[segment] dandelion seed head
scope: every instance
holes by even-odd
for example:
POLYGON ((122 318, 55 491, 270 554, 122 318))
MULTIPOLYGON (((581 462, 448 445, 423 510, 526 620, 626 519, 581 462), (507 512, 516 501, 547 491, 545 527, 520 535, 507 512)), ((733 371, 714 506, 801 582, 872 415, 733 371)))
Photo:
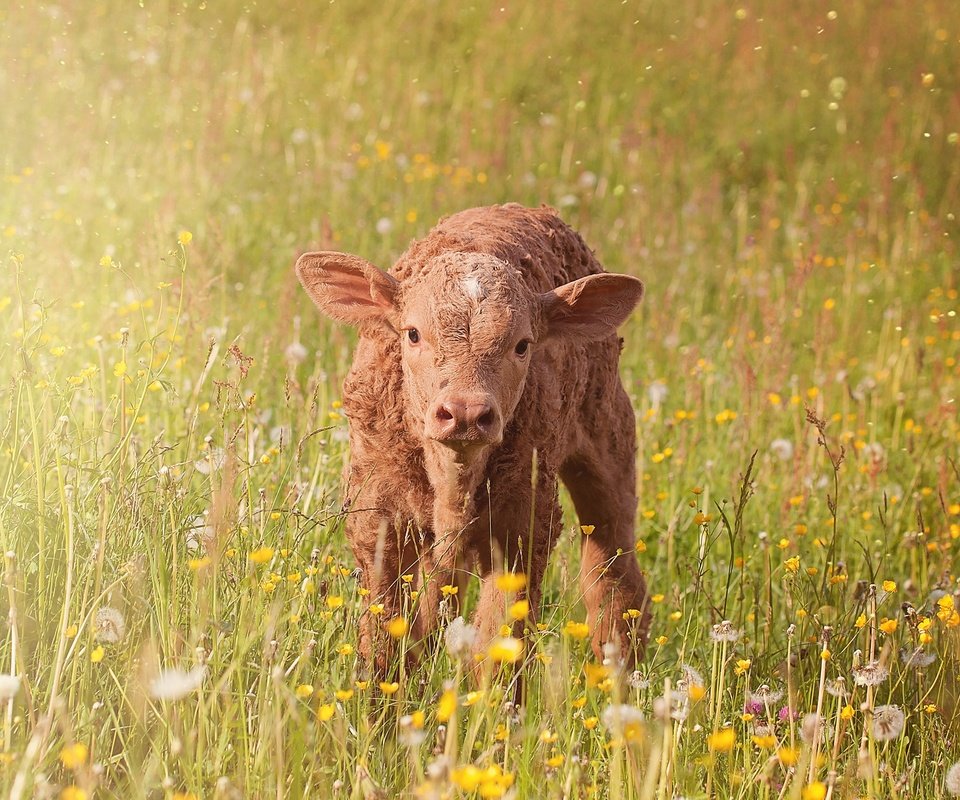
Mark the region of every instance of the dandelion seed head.
POLYGON ((752 702, 757 703, 764 707, 770 705, 776 704, 783 696, 783 690, 778 688, 772 688, 767 684, 763 684, 750 694, 750 698, 752 702))
POLYGON ((880 741, 890 741, 899 737, 903 731, 905 722, 904 712, 896 705, 883 705, 873 708, 872 723, 874 738, 880 741))
POLYGON ((177 668, 163 669, 158 676, 151 681, 148 688, 150 696, 158 700, 176 701, 184 698, 196 691, 202 685, 206 672, 206 667, 198 666, 188 671, 177 668))
POLYGON ((18 676, 10 674, 0 674, 0 701, 7 701, 15 697, 19 692, 21 684, 21 680, 18 676))
POLYGON ((887 678, 890 671, 877 660, 874 660, 853 669, 853 677, 856 684, 862 686, 876 686, 884 682, 887 678))
POLYGON ((734 626, 730 620, 723 620, 722 622, 713 626, 710 632, 710 638, 715 642, 735 643, 741 638, 741 631, 734 626))
POLYGON ((901 660, 904 665, 913 667, 919 670, 924 669, 934 663, 937 657, 935 653, 926 651, 921 646, 914 649, 905 648, 901 650, 900 655, 901 660))
POLYGON ((960 796, 960 760, 951 766, 947 771, 944 778, 944 786, 947 792, 953 796, 960 796))
POLYGON ((97 641, 115 644, 123 639, 125 631, 125 619, 120 611, 112 607, 104 606, 99 609, 95 617, 95 637, 97 641))
POLYGON ((465 622, 463 616, 458 616, 447 625, 444 634, 445 645, 448 652, 455 659, 467 658, 472 651, 477 639, 477 631, 475 627, 465 622))
POLYGON ((803 742, 807 744, 811 744, 819 728, 819 735, 821 738, 825 727, 825 719, 814 712, 804 714, 800 727, 800 737, 803 742))

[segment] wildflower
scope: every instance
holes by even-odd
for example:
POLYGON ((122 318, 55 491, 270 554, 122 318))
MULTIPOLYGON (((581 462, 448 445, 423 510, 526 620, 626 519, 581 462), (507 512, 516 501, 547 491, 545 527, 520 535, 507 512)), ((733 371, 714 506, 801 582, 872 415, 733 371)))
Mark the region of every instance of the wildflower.
POLYGON ((858 668, 853 669, 853 677, 856 684, 862 686, 875 686, 881 684, 887 679, 889 672, 887 668, 881 664, 879 660, 874 660, 865 664, 858 668))
POLYGON ((186 246, 190 244, 192 240, 193 236, 191 232, 187 230, 181 230, 178 235, 178 243, 182 246, 186 246))
POLYGON ((739 640, 741 633, 729 620, 724 620, 720 623, 713 626, 710 635, 711 640, 715 642, 720 642, 733 643, 739 640))
POLYGON ((799 752, 797 749, 788 747, 782 747, 777 752, 777 757, 781 764, 788 767, 796 764, 799 758, 799 752))
POLYGON ((368 609, 369 613, 374 616, 378 616, 384 613, 385 607, 383 604, 377 603, 371 603, 368 609))
POLYGON ((332 610, 336 610, 343 606, 344 602, 344 597, 337 595, 327 595, 325 602, 328 608, 332 610))
POLYGON ((446 688, 438 701, 437 716, 438 721, 445 724, 452 717, 456 710, 458 702, 457 693, 451 688, 446 688))
POLYGON ((949 767, 944 779, 944 786, 947 792, 953 796, 960 796, 960 760, 949 767))
POLYGON ((777 744, 777 736, 764 727, 763 733, 756 733, 751 736, 751 740, 755 746, 761 749, 773 749, 777 744))
POLYGON ((514 594, 524 589, 526 585, 526 576, 522 573, 508 573, 499 574, 495 580, 496 586, 501 591, 510 594, 514 594))
POLYGON ((879 627, 880 631, 887 635, 891 635, 896 631, 898 622, 897 619, 889 619, 885 618, 880 622, 879 627))
POLYGON ((380 682, 379 687, 382 693, 387 696, 390 696, 396 693, 399 689, 399 683, 395 682, 380 682))
POLYGON ((565 756, 562 754, 556 754, 546 760, 547 766, 553 768, 559 768, 563 764, 565 760, 565 756))
POLYGON ((629 742, 639 741, 643 736, 644 714, 637 708, 628 704, 611 704, 602 712, 602 722, 605 728, 613 734, 622 737, 629 742))
POLYGON ((309 684, 300 684, 295 689, 295 695, 301 699, 308 699, 314 694, 314 687, 309 684))
POLYGON ((411 714, 402 716, 399 721, 400 733, 399 739, 401 743, 409 747, 418 747, 424 740, 426 735, 423 729, 424 726, 425 716, 423 712, 418 710, 411 714))
POLYGON ((822 800, 826 797, 827 787, 822 781, 815 781, 803 788, 801 796, 802 800, 822 800))
POLYGON ((678 687, 685 690, 691 686, 697 686, 704 687, 705 681, 700 672, 688 664, 681 664, 682 677, 678 683, 678 687))
POLYGON ((735 666, 735 674, 739 676, 745 674, 750 668, 752 664, 751 659, 738 659, 735 666))
POLYGON ((794 556, 784 561, 784 566, 787 571, 791 573, 795 573, 799 571, 800 560, 799 556, 794 556))
POLYGON ((593 533, 595 529, 595 525, 581 525, 580 529, 583 535, 589 536, 593 533))
POLYGON ((189 671, 185 671, 178 668, 172 668, 161 671, 159 675, 151 681, 148 688, 151 697, 158 700, 177 701, 193 693, 202 685, 206 672, 206 666, 198 666, 189 671))
POLYGON ((782 461, 789 461, 793 456, 794 449, 792 444, 788 439, 779 438, 773 440, 770 444, 769 449, 776 457, 782 461))
POLYGON ((337 700, 342 702, 346 702, 350 700, 354 695, 354 690, 350 689, 344 689, 340 690, 337 690, 334 694, 337 700))
POLYGON ((529 613, 529 602, 526 600, 519 600, 511 605, 508 610, 508 616, 512 619, 519 621, 525 619, 529 613))
POLYGON ((649 401, 654 408, 658 408, 665 400, 668 393, 668 389, 665 383, 660 380, 656 380, 649 384, 647 392, 649 401))
POLYGON ((105 651, 103 645, 99 645, 91 651, 90 655, 90 659, 92 663, 96 664, 100 663, 103 659, 105 655, 105 651))
POLYGON ((402 638, 409 631, 409 623, 402 617, 395 617, 387 623, 385 627, 390 636, 396 639, 402 638))
POLYGON ((63 748, 60 754, 60 761, 66 769, 75 770, 81 767, 86 763, 88 755, 88 749, 86 745, 80 742, 76 742, 63 748))
POLYGON ((714 732, 708 736, 708 746, 711 751, 716 752, 730 752, 734 747, 736 743, 736 731, 732 728, 726 728, 719 731, 714 732))
POLYGON ((447 651, 453 658, 460 659, 467 657, 475 645, 477 637, 477 631, 475 627, 465 622, 461 615, 449 623, 444 631, 444 639, 447 651))
POLYGON ((904 712, 896 705, 883 705, 874 707, 872 725, 874 738, 880 741, 890 741, 899 737, 903 730, 905 722, 904 712))
POLYGON ((248 557, 251 562, 257 565, 261 565, 270 561, 274 555, 274 548, 263 546, 251 552, 248 557))
POLYGON ((568 620, 564 627, 564 633, 572 638, 583 640, 590 634, 589 626, 585 623, 568 620))
POLYGON ((354 648, 352 644, 348 643, 344 643, 339 645, 337 649, 338 654, 345 657, 348 657, 354 653, 354 648))
POLYGON ((336 708, 334 704, 324 704, 319 706, 317 712, 317 716, 320 721, 329 721, 334 716, 336 708))
POLYGON ((509 663, 513 663, 517 661, 522 657, 524 649, 524 645, 522 640, 508 636, 506 637, 499 637, 493 640, 488 649, 488 657, 492 660, 499 663, 505 662, 509 663))
POLYGON ((840 716, 843 721, 848 721, 853 718, 855 711, 851 705, 847 704, 841 709, 840 716))
POLYGON ((0 674, 0 702, 11 700, 19 693, 21 682, 18 676, 10 674, 0 674))
POLYGON ((78 786, 70 785, 63 789, 60 795, 60 800, 87 800, 88 796, 87 792, 78 786))
POLYGON ((799 711, 786 704, 780 708, 778 712, 778 719, 782 721, 795 720, 799 717, 799 711))
POLYGON ((662 721, 667 721, 670 719, 683 722, 689 716, 690 710, 690 703, 689 698, 686 692, 681 690, 669 693, 669 703, 666 696, 657 697, 653 702, 653 711, 655 716, 662 721))

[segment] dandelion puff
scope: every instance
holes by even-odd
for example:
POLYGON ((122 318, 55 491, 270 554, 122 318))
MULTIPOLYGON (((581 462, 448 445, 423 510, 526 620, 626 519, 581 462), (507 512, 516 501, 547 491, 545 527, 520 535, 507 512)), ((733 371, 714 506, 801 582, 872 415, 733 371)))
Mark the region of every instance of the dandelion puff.
POLYGON ((202 685, 206 672, 206 667, 201 665, 188 671, 176 668, 162 670, 159 675, 150 682, 148 689, 151 697, 158 700, 177 701, 195 692, 202 685))
POLYGON ((793 456, 794 450, 792 442, 783 438, 777 438, 770 442, 769 449, 776 457, 782 461, 789 461, 793 456))
POLYGON ((19 692, 21 684, 21 680, 18 676, 10 674, 0 674, 0 701, 8 701, 15 697, 19 692))
POLYGON ((896 705, 882 705, 874 708, 872 725, 874 738, 880 741, 890 741, 899 737, 903 731, 905 722, 904 712, 896 705))
POLYGON ((634 670, 628 681, 631 688, 637 690, 644 690, 648 689, 650 685, 650 678, 638 670, 634 670))
POLYGON ((876 686, 884 682, 887 678, 890 671, 877 660, 869 662, 858 668, 852 670, 854 680, 857 685, 868 687, 871 686, 876 686))
POLYGON ((716 642, 735 643, 741 638, 741 631, 734 626, 730 620, 724 620, 720 623, 713 626, 710 632, 710 637, 712 641, 716 642))
POLYGON ((654 408, 659 408, 666 399, 668 393, 668 389, 666 385, 663 381, 656 380, 649 384, 647 391, 648 397, 651 404, 654 408))
POLYGON ((472 651, 476 642, 478 633, 475 627, 465 622, 463 616, 458 616, 447 625, 444 634, 444 639, 447 651, 453 658, 460 659, 467 658, 472 651))
POLYGON ((284 353, 286 360, 293 365, 297 365, 303 362, 308 357, 308 349, 300 342, 295 340, 286 347, 284 353))
POLYGON ((763 706, 773 705, 780 701, 784 694, 782 689, 772 688, 768 684, 763 684, 757 688, 757 690, 751 693, 750 698, 752 702, 757 703, 763 706))
POLYGON ((823 717, 814 712, 804 714, 800 727, 800 737, 803 742, 807 744, 812 744, 815 735, 822 740, 822 735, 825 728, 825 721, 823 717), (819 728, 819 736, 817 733, 819 728))
POLYGON ((846 681, 841 675, 835 679, 826 680, 825 689, 827 693, 834 697, 845 699, 849 694, 849 693, 846 687, 846 681))
POLYGON ((700 672, 691 666, 685 663, 680 665, 683 676, 678 683, 678 687, 682 689, 692 686, 704 687, 705 683, 704 679, 700 672))
POLYGON ((120 611, 112 607, 104 606, 99 609, 95 617, 95 637, 97 641, 115 644, 123 639, 125 632, 125 619, 120 611))
POLYGON ((944 786, 947 792, 953 796, 960 796, 960 760, 951 766, 946 772, 944 780, 944 786))
POLYGON ((660 696, 653 701, 653 711, 655 716, 662 721, 667 721, 671 719, 681 722, 688 718, 690 711, 690 705, 689 698, 686 691, 671 691, 668 701, 666 696, 660 696))
POLYGON ((400 718, 399 723, 400 730, 399 741, 404 745, 411 748, 418 747, 426 739, 426 733, 423 728, 422 712, 418 712, 417 714, 405 715, 400 718))
POLYGON ((901 660, 905 666, 911 666, 919 670, 924 669, 936 661, 937 655, 931 652, 925 651, 922 647, 918 647, 912 650, 905 648, 901 650, 900 655, 901 660))
POLYGON ((637 708, 628 704, 611 704, 602 712, 601 719, 605 728, 615 735, 623 735, 625 731, 643 724, 645 715, 637 708))

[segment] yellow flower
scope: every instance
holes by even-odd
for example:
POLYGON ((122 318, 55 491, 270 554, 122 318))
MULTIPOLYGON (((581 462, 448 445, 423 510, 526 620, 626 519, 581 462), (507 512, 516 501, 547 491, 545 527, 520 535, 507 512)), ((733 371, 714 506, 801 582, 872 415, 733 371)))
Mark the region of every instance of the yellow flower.
POLYGON ((823 800, 826 796, 826 785, 820 781, 816 781, 804 787, 802 791, 802 800, 823 800))
POLYGON ((524 645, 522 640, 509 636, 507 637, 499 637, 493 640, 488 649, 487 655, 492 660, 499 663, 505 662, 509 663, 513 663, 517 661, 522 657, 524 650, 524 645))
POLYGON ((71 770, 75 770, 81 767, 86 763, 88 755, 88 749, 86 745, 79 742, 63 747, 60 754, 60 760, 64 767, 71 770))
POLYGON ((592 534, 595 529, 595 525, 581 525, 580 529, 583 535, 588 536, 592 534))
POLYGON ((401 581, 406 584, 411 584, 414 578, 413 574, 402 574, 401 577, 401 581))
POLYGON ((579 696, 581 697, 576 698, 571 701, 571 706, 576 709, 581 709, 586 705, 587 699, 586 695, 579 696))
POLYGON ((584 670, 586 678, 586 684, 588 688, 593 688, 597 686, 604 680, 609 677, 610 671, 609 667, 603 664, 589 662, 584 665, 584 670))
POLYGON ((445 724, 452 717, 456 710, 458 702, 457 693, 452 689, 447 689, 442 693, 438 702, 437 717, 438 721, 445 724))
POLYGON ((888 619, 884 618, 879 625, 879 629, 885 634, 889 635, 894 633, 896 631, 898 623, 897 619, 888 619))
MULTIPOLYGON (((698 702, 704 698, 707 690, 702 684, 696 683, 691 683, 689 686, 687 691, 689 699, 693 702, 698 702)), ((732 730, 731 728, 726 730, 732 730)))
POLYGON ((63 789, 60 795, 60 800, 87 800, 88 796, 86 791, 74 785, 70 785, 63 789))
POLYGON ((856 620, 854 624, 857 629, 862 628, 866 625, 867 619, 865 614, 861 613, 856 620))
POLYGON ((565 759, 564 755, 559 753, 547 759, 546 762, 547 766, 553 768, 559 768, 564 763, 565 759))
POLYGON ((855 712, 853 707, 848 704, 843 707, 840 712, 840 716, 842 720, 848 721, 853 718, 855 712))
POLYGON ((329 595, 326 599, 326 606, 332 610, 338 609, 343 606, 344 602, 344 597, 337 595, 329 595))
POLYGON ((771 734, 765 735, 753 735, 751 739, 755 746, 761 749, 773 749, 777 743, 777 739, 775 735, 771 734))
POLYGON ((555 743, 558 739, 558 735, 548 729, 544 729, 539 736, 540 742, 547 744, 551 744, 555 743))
POLYGON ((395 682, 380 682, 379 687, 381 691, 384 695, 390 696, 396 693, 399 689, 399 683, 395 682))
POLYGON ((715 731, 708 736, 708 746, 711 751, 716 752, 728 752, 732 750, 736 743, 736 731, 732 728, 726 728, 719 731, 715 731))
POLYGON ((637 540, 635 547, 635 551, 638 553, 642 553, 646 552, 647 548, 646 543, 642 540, 637 540))
POLYGON ((736 675, 742 675, 747 672, 750 668, 752 664, 751 659, 740 659, 736 662, 735 671, 736 675))
POLYGON ((799 757, 799 752, 797 749, 786 747, 782 747, 777 752, 777 756, 780 762, 785 766, 792 766, 796 764, 799 757))
POLYGON ((463 706, 470 707, 481 701, 485 695, 485 690, 475 690, 467 693, 464 699, 463 706))
POLYGON ((203 570, 212 563, 212 558, 209 556, 204 556, 200 558, 193 558, 188 561, 188 567, 191 571, 198 572, 203 570))
POLYGON ((353 645, 348 643, 343 643, 337 648, 337 652, 342 656, 348 656, 353 655, 354 649, 353 645))
POLYGON ((583 725, 586 730, 593 730, 597 725, 599 721, 598 717, 594 716, 584 718, 583 725))
POLYGON ((355 680, 354 684, 357 690, 362 691, 367 689, 369 685, 369 680, 355 680))
POLYGON ((384 613, 385 608, 383 604, 377 603, 372 603, 368 608, 369 613, 374 616, 378 616, 384 613))
POLYGON ((895 581, 891 580, 885 580, 882 584, 883 590, 888 593, 893 593, 897 591, 897 585, 895 581))
POLYGON ((831 651, 827 648, 823 648, 820 654, 820 658, 824 661, 829 661, 832 655, 831 651))
POLYGON ((496 586, 501 591, 510 594, 516 593, 523 590, 526 586, 526 575, 522 573, 515 573, 509 572, 499 575, 495 580, 496 586))
POLYGON ((512 604, 508 610, 508 615, 513 619, 518 621, 526 618, 529 613, 529 602, 526 600, 519 600, 512 604))
POLYGON ((566 635, 576 639, 584 639, 590 635, 589 626, 583 622, 577 622, 572 620, 568 620, 565 625, 563 630, 566 635))
POLYGON ((453 769, 450 774, 451 780, 459 789, 466 793, 474 792, 480 785, 483 778, 483 772, 478 768, 472 764, 453 769))
POLYGON ((274 549, 267 546, 262 546, 249 553, 248 557, 251 562, 258 565, 264 564, 270 561, 274 555, 274 549))
POLYGON ((322 721, 329 721, 334 716, 336 708, 334 704, 326 704, 319 706, 317 712, 317 717, 322 721))
POLYGON ((342 702, 349 701, 353 696, 355 692, 351 689, 344 689, 342 690, 336 690, 335 695, 336 699, 342 702))
POLYGON ((178 243, 183 246, 188 246, 191 242, 193 237, 191 232, 186 230, 181 230, 178 235, 178 243))
POLYGON ((103 660, 105 653, 104 646, 97 646, 90 654, 90 658, 91 662, 95 664, 99 663, 103 660))
POLYGON ((441 587, 441 594, 445 597, 453 596, 458 594, 459 587, 451 585, 445 585, 441 587))
POLYGON ((799 571, 800 560, 799 556, 794 556, 784 561, 784 566, 788 572, 795 573, 799 571))
POLYGON ((295 695, 301 699, 306 699, 312 697, 314 690, 314 686, 307 684, 299 684, 295 690, 295 695))
POLYGON ((409 623, 402 617, 395 617, 386 624, 386 629, 390 636, 396 639, 402 638, 409 631, 409 623))

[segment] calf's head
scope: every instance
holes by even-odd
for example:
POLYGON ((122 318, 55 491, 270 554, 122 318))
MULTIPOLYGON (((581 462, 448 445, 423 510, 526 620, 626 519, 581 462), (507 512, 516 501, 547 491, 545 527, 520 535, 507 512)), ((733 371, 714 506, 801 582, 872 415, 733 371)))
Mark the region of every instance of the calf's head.
POLYGON ((609 337, 626 318, 643 295, 643 284, 635 277, 606 273, 587 276, 542 294, 528 289, 519 271, 491 255, 451 251, 431 259, 403 282, 356 256, 335 252, 315 252, 302 255, 295 266, 300 281, 318 308, 333 319, 370 329, 378 328, 400 340, 408 418, 415 420, 425 444, 443 446, 458 463, 470 463, 499 444, 521 398, 532 360, 537 358, 537 350, 557 339, 588 341, 609 337))

